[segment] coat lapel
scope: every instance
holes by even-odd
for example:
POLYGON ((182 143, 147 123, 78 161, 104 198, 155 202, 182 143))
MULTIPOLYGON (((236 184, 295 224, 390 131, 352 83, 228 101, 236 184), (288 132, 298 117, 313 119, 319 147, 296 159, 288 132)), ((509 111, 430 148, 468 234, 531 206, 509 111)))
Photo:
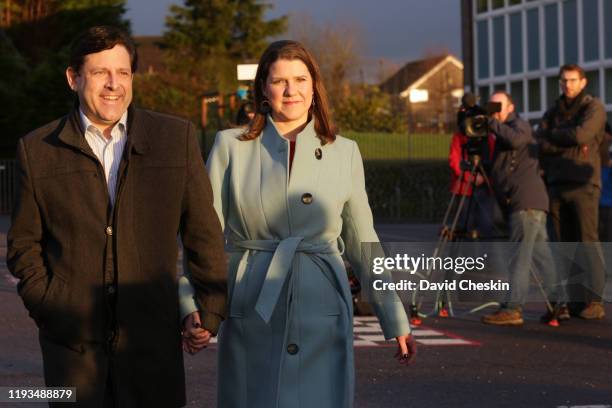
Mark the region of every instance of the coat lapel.
POLYGON ((261 167, 260 180, 252 184, 260 184, 260 194, 261 204, 267 225, 272 236, 271 238, 284 238, 291 235, 291 230, 287 208, 288 162, 288 155, 289 145, 288 141, 281 136, 277 130, 272 119, 268 116, 266 126, 261 137, 261 145, 259 150, 261 167))

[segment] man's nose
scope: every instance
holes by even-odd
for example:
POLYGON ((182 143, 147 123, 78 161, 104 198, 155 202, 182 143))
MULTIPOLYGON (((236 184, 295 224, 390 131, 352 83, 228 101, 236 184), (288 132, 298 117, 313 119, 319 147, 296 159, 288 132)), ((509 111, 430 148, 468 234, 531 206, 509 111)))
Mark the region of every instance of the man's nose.
POLYGON ((118 79, 117 74, 110 72, 109 72, 107 76, 107 80, 105 86, 109 89, 114 90, 117 88, 118 84, 118 79))

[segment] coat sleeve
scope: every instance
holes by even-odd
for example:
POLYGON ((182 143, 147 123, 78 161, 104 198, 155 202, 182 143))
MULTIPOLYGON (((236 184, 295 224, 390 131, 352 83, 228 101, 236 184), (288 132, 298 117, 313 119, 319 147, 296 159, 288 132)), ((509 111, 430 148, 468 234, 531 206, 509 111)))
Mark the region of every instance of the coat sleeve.
POLYGON ((451 144, 449 152, 449 166, 451 170, 458 179, 461 175, 461 171, 460 164, 462 160, 461 138, 459 134, 455 133, 452 137, 451 144))
MULTIPOLYGON (((352 142, 351 173, 351 194, 342 211, 343 226, 342 231, 342 237, 345 243, 347 259, 357 274, 367 298, 373 306, 386 338, 392 338, 410 333, 410 328, 405 311, 400 299, 394 291, 374 291, 371 284, 374 277, 372 272, 370 259, 372 254, 382 254, 382 249, 377 235, 374 229, 372 213, 368 201, 365 185, 364 171, 362 159, 356 143, 352 142)), ((386 279, 391 280, 390 276, 376 275, 375 279, 386 279)))
POLYGON ((36 198, 32 181, 32 176, 30 172, 28 155, 24 141, 21 139, 18 144, 17 157, 16 197, 11 219, 11 225, 7 237, 7 265, 9 270, 19 281, 17 289, 31 317, 36 320, 38 318, 39 308, 45 295, 49 281, 48 272, 42 254, 42 246, 43 230, 40 210, 36 198))
MULTIPOLYGON (((210 181, 206 172, 195 133, 195 127, 190 123, 188 128, 187 147, 187 178, 183 200, 181 226, 181 235, 184 249, 186 272, 202 315, 203 326, 214 334, 227 313, 227 273, 222 229, 213 206, 213 193, 210 181)), ((183 303, 186 294, 184 280, 179 282, 179 291, 181 306, 181 318, 186 310, 183 303)))
MULTIPOLYGON (((221 229, 224 230, 229 200, 229 150, 225 139, 221 133, 218 133, 208 159, 207 166, 211 186, 213 201, 213 206, 221 225, 221 229)), ((195 289, 190 280, 186 277, 179 278, 179 304, 181 321, 188 315, 198 310, 198 306, 195 300, 195 289)))
POLYGON ((499 140, 503 146, 511 150, 518 150, 529 144, 533 141, 531 130, 528 124, 517 118, 516 120, 505 123, 500 122, 492 117, 489 121, 489 125, 491 130, 499 140))
POLYGON ((550 139, 553 144, 562 147, 572 147, 591 143, 595 137, 603 131, 606 119, 606 113, 603 105, 594 100, 588 105, 577 126, 569 127, 561 127, 550 130, 550 139))

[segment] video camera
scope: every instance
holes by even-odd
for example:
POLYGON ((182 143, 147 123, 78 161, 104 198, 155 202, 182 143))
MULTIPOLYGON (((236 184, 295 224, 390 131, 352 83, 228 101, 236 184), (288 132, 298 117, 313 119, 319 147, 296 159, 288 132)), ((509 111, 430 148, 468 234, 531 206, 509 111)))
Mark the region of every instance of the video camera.
POLYGON ((467 93, 463 96, 461 106, 457 115, 457 120, 458 126, 461 132, 470 138, 486 139, 490 133, 488 124, 490 116, 493 114, 501 111, 501 103, 497 102, 489 102, 485 109, 476 103, 477 99, 475 95, 471 93, 467 93))

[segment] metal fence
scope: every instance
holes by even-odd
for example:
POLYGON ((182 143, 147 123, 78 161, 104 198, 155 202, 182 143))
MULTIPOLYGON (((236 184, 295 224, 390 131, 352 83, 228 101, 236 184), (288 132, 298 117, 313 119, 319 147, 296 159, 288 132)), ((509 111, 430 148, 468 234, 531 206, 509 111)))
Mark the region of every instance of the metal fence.
POLYGON ((0 160, 0 214, 6 214, 10 213, 12 206, 14 194, 15 165, 15 160, 0 160))

